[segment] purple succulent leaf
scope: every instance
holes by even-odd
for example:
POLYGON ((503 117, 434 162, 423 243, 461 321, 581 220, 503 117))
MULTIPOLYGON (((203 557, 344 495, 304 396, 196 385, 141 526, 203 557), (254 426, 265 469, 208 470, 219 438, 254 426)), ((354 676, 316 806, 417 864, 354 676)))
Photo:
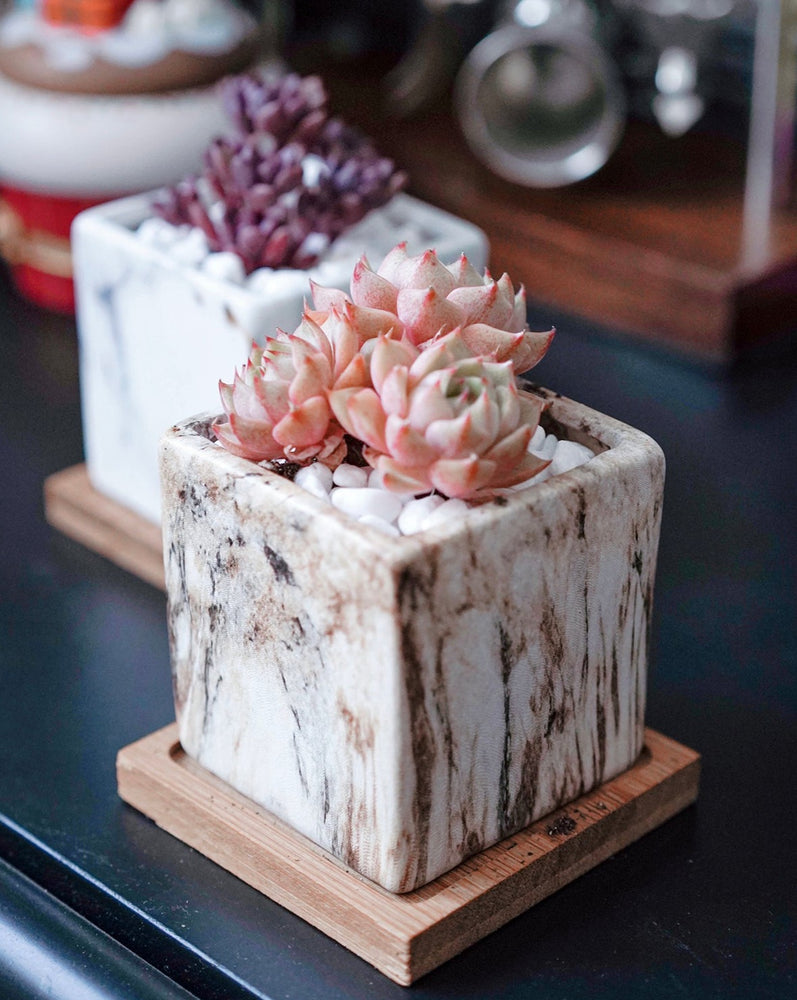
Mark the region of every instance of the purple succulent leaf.
POLYGON ((284 117, 278 100, 271 100, 255 111, 252 118, 253 131, 261 131, 274 133, 276 134, 282 130, 284 123, 284 117))
POLYGON ((195 179, 188 179, 157 198, 153 209, 173 224, 189 223, 201 227, 212 249, 232 249, 240 255, 248 271, 260 266, 310 266, 327 244, 406 184, 406 177, 358 131, 339 119, 328 117, 326 91, 318 76, 303 77, 293 73, 277 78, 254 74, 232 78, 224 87, 223 101, 238 135, 213 141, 205 153, 201 193, 195 179), (305 179, 303 159, 309 154, 321 160, 324 166, 305 179), (208 208, 215 198, 223 205, 223 211, 208 208), (305 243, 311 233, 316 238, 305 243))
POLYGON ((260 255, 261 266, 277 268, 283 265, 295 248, 289 230, 288 226, 281 226, 276 228, 267 241, 260 255))
POLYGON ((253 150, 249 147, 245 147, 234 155, 230 164, 230 171, 232 179, 236 187, 240 190, 248 190, 255 182, 255 155, 253 150))
POLYGON ((236 245, 240 253, 248 259, 256 259, 261 253, 267 240, 258 227, 254 225, 244 225, 237 231, 236 245))
POLYGON ((187 213, 190 224, 202 230, 210 243, 216 240, 216 231, 203 206, 198 199, 187 205, 187 213))
POLYGON ((255 183, 248 192, 247 204, 254 210, 262 214, 266 212, 276 197, 276 193, 272 185, 260 183, 255 183))
POLYGON ((306 270, 313 266, 319 260, 319 254, 314 252, 304 251, 300 246, 289 262, 289 266, 298 270, 306 270))
POLYGON ((275 196, 278 197, 296 188, 302 184, 303 174, 301 165, 297 163, 284 166, 276 175, 273 180, 273 184, 275 196))
POLYGON ((310 147, 315 143, 323 128, 326 118, 326 112, 320 108, 312 111, 305 115, 297 125, 294 131, 294 135, 295 139, 310 147))

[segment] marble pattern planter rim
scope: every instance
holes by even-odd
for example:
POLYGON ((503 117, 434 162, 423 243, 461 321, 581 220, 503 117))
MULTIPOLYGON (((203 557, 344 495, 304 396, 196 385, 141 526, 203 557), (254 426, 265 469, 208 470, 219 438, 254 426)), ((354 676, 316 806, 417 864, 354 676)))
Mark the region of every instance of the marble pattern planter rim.
MULTIPOLYGON (((639 448, 660 450, 659 446, 646 434, 544 387, 527 383, 525 387, 551 402, 554 406, 542 415, 541 424, 546 430, 552 430, 561 439, 577 441, 591 448, 595 455, 589 462, 524 489, 512 491, 488 501, 474 504, 464 517, 443 521, 411 535, 389 535, 366 523, 362 524, 336 507, 314 495, 288 478, 262 464, 235 456, 218 444, 218 455, 232 470, 245 475, 258 474, 269 480, 276 489, 313 516, 326 519, 330 531, 350 530, 355 526, 364 546, 373 550, 375 555, 389 556, 390 560, 413 559, 431 540, 444 541, 466 532, 488 533, 495 520, 502 518, 508 505, 531 508, 546 501, 565 485, 577 484, 587 477, 611 474, 612 465, 626 462, 639 448), (568 423, 575 407, 578 411, 577 424, 568 423)), ((216 442, 210 427, 222 414, 206 412, 191 417, 175 426, 193 427, 199 436, 216 442)))
MULTIPOLYGON (((135 232, 138 226, 153 215, 152 203, 164 188, 154 189, 107 201, 84 210, 73 224, 82 227, 98 223, 102 225, 104 238, 127 243, 133 237, 137 254, 170 270, 177 271, 199 286, 207 284, 222 289, 233 305, 240 300, 262 297, 262 293, 252 291, 245 282, 241 286, 197 267, 193 267, 172 256, 167 249, 136 239, 135 232)), ((438 231, 438 241, 453 245, 455 240, 475 246, 479 244, 476 254, 487 258, 488 243, 484 234, 470 223, 453 214, 404 192, 398 192, 384 205, 371 211, 377 214, 394 211, 438 231)), ((352 271, 352 259, 349 253, 336 257, 336 240, 321 258, 309 268, 299 269, 288 267, 267 270, 307 274, 320 281, 317 272, 324 267, 337 273, 328 282, 349 283, 352 271)), ((339 239, 347 241, 351 231, 346 230, 339 239)), ((458 252, 446 246, 443 256, 458 252)), ((369 221, 367 214, 353 229, 369 221)), ((371 264, 375 267, 382 261, 372 260, 371 264)))

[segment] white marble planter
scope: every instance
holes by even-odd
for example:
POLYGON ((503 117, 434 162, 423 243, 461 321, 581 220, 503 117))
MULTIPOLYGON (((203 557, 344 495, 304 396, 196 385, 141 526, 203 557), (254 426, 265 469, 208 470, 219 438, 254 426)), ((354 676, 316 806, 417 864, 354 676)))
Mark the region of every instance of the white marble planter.
POLYGON ((207 415, 180 424, 165 437, 161 450, 164 544, 176 710, 182 746, 197 761, 361 873, 394 893, 410 890, 626 769, 642 748, 648 640, 664 478, 662 451, 646 435, 552 393, 553 405, 545 419, 557 436, 581 441, 599 452, 588 464, 417 535, 393 538, 354 521, 282 477, 229 454, 209 438, 207 415))
POLYGON ((218 378, 228 378, 245 363, 253 339, 261 342, 279 327, 292 331, 298 323, 311 278, 322 284, 347 289, 354 266, 363 250, 375 266, 395 243, 406 237, 411 254, 433 245, 442 259, 454 259, 463 251, 480 270, 486 264, 487 242, 481 229, 407 195, 398 195, 334 243, 325 257, 309 271, 278 270, 255 288, 221 280, 179 261, 174 253, 143 242, 133 231, 148 215, 153 193, 111 202, 80 214, 72 229, 72 245, 77 304, 84 439, 89 476, 95 488, 155 522, 161 518, 156 446, 164 430, 187 413, 218 408, 218 378))

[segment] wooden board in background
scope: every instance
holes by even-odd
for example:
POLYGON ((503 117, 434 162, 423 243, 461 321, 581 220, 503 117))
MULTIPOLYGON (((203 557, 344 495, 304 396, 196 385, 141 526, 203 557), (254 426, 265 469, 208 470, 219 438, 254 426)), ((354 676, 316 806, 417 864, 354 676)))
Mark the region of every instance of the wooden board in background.
MULTIPOLYGON (((744 139, 702 124, 680 138, 667 137, 654 123, 630 120, 620 145, 606 165, 592 177, 558 189, 532 189, 501 179, 470 152, 447 102, 411 120, 392 119, 385 110, 384 66, 377 60, 362 66, 361 60, 322 67, 334 112, 362 128, 409 176, 409 192, 482 227, 491 243, 491 269, 497 276, 506 269, 515 283, 525 283, 532 306, 532 326, 542 329, 551 324, 545 305, 584 317, 618 333, 700 359, 726 363, 763 341, 794 333, 797 302, 797 208, 777 208, 772 217, 770 242, 763 255, 750 261, 744 247, 743 218, 746 154, 744 139)), ((318 71, 316 54, 298 52, 293 58, 297 69, 318 71)))
POLYGON ((160 589, 165 589, 161 530, 159 526, 96 490, 90 482, 85 465, 81 464, 63 470, 48 477, 44 484, 45 517, 51 525, 68 536, 160 589))
POLYGON ((700 755, 652 730, 647 730, 645 748, 638 762, 623 774, 517 834, 471 858, 423 888, 404 895, 391 894, 363 878, 196 764, 182 752, 175 723, 121 749, 117 759, 118 790, 121 798, 144 813, 158 825, 343 945, 398 983, 407 986, 687 807, 698 797, 700 755))

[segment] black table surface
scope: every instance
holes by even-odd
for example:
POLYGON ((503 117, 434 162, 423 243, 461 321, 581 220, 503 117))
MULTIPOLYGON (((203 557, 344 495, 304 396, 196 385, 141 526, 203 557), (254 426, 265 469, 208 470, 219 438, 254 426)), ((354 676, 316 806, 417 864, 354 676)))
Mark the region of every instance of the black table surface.
POLYGON ((83 460, 75 323, 18 299, 0 274, 0 447, 2 529, 0 540, 0 997, 270 998, 276 1000, 341 1000, 345 998, 587 998, 797 997, 797 598, 797 353, 790 343, 722 371, 684 362, 538 307, 532 309, 533 326, 556 322, 559 333, 535 380, 644 430, 663 446, 668 465, 649 683, 647 723, 704 755, 699 802, 406 990, 149 822, 117 798, 114 768, 117 749, 173 720, 163 594, 48 527, 43 516, 42 486, 45 476, 83 460))

